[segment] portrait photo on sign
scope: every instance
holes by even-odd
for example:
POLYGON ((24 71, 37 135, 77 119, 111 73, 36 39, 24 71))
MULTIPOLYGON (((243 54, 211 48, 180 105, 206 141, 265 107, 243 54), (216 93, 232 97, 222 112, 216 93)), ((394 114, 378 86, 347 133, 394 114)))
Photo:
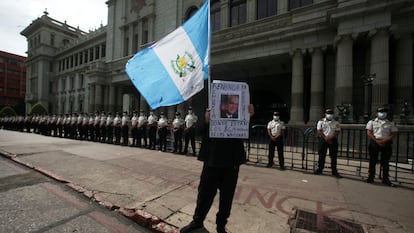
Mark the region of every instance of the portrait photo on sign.
POLYGON ((239 119, 239 103, 240 96, 237 94, 221 94, 220 103, 220 118, 233 119, 239 119))

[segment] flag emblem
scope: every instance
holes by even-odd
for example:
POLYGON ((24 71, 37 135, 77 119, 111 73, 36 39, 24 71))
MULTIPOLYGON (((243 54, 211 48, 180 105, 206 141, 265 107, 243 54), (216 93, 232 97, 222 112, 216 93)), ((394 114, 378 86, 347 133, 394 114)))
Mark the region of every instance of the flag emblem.
POLYGON ((176 59, 171 61, 174 71, 180 78, 184 78, 187 74, 189 72, 193 72, 195 69, 195 61, 192 55, 186 51, 184 55, 183 56, 177 55, 177 57, 176 59))

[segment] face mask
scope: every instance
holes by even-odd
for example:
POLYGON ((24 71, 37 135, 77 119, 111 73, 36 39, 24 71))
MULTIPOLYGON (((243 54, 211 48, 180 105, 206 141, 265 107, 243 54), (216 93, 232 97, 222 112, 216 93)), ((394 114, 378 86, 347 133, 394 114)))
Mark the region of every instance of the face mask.
POLYGON ((331 120, 333 119, 334 115, 332 114, 327 114, 326 117, 326 119, 330 121, 331 120))
POLYGON ((150 112, 151 117, 153 114, 153 112, 150 112))
POLYGON ((177 114, 176 119, 179 119, 179 116, 177 114))
POLYGON ((273 116, 273 119, 276 121, 280 119, 280 117, 278 116, 273 116))
POLYGON ((385 112, 379 112, 378 114, 378 118, 381 119, 385 119, 387 117, 387 113, 385 112))
POLYGON ((163 116, 165 115, 160 115, 161 118, 165 117, 163 116))
POLYGON ((192 111, 193 110, 188 110, 188 114, 189 112, 191 115, 192 111))

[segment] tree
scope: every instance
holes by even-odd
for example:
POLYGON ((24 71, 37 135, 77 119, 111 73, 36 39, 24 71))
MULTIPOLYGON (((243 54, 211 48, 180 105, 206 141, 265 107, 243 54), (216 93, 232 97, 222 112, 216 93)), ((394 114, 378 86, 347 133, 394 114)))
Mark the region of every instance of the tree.
POLYGON ((0 117, 11 116, 16 116, 17 114, 15 110, 11 107, 10 106, 7 106, 3 107, 0 111, 0 117))
POLYGON ((34 114, 39 115, 48 114, 48 112, 44 106, 40 103, 35 103, 37 104, 33 105, 29 113, 29 115, 36 115, 34 114))

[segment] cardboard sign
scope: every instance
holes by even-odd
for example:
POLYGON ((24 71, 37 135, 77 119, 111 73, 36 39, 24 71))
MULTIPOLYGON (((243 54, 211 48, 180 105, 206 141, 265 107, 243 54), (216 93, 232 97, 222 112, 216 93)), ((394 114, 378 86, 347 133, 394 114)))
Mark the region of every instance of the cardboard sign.
POLYGON ((211 93, 210 104, 211 108, 210 117, 210 128, 209 133, 211 138, 236 138, 247 139, 249 136, 249 124, 250 116, 248 111, 248 107, 250 103, 250 96, 248 84, 243 82, 237 82, 214 80, 211 84, 211 93))

